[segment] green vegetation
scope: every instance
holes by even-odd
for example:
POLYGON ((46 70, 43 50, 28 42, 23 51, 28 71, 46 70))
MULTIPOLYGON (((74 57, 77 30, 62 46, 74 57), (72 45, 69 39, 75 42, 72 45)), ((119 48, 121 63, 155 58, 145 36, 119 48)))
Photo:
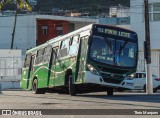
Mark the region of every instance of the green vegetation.
POLYGON ((129 7, 130 3, 130 0, 38 0, 37 9, 38 11, 45 12, 51 12, 52 8, 58 8, 64 10, 72 10, 80 12, 89 12, 90 14, 95 15, 101 13, 107 13, 109 11, 109 7, 112 6, 116 6, 120 5, 124 6, 129 7))
MULTIPOLYGON (((109 7, 112 6, 117 6, 121 5, 127 7, 131 6, 130 5, 130 0, 37 0, 37 6, 35 6, 33 7, 33 11, 37 11, 43 13, 51 13, 53 8, 58 9, 65 11, 68 10, 84 13, 90 13, 91 15, 95 15, 103 13, 108 13, 109 11, 109 7)), ((15 10, 15 6, 14 3, 10 3, 5 5, 2 10, 15 10)), ((23 13, 20 11, 18 11, 18 13, 23 13)), ((11 0, 7 0, 5 1, 9 1, 11 0)))

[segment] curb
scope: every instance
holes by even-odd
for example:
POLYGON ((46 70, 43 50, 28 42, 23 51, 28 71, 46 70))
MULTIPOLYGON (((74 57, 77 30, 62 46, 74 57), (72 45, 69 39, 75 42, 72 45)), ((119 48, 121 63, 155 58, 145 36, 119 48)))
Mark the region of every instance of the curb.
POLYGON ((12 88, 14 89, 10 88, 7 88, 9 89, 5 89, 2 91, 26 91, 22 89, 20 89, 12 88))

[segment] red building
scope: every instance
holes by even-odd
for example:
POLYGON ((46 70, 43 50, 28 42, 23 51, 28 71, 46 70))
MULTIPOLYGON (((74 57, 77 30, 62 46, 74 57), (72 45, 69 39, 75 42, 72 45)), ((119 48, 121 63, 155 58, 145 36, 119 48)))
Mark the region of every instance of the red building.
POLYGON ((44 43, 49 40, 60 35, 63 35, 68 33, 74 30, 74 24, 71 23, 67 21, 57 20, 41 19, 37 19, 37 37, 36 44, 37 46, 44 43))

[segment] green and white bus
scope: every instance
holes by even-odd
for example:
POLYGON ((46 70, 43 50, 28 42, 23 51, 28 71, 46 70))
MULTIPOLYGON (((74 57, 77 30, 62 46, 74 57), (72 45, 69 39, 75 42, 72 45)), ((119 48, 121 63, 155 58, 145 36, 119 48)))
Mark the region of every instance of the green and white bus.
POLYGON ((106 91, 108 95, 113 95, 114 88, 115 89, 123 87, 121 84, 126 77, 130 75, 136 71, 138 56, 138 38, 136 33, 132 31, 118 27, 98 24, 92 24, 87 26, 80 29, 74 31, 65 35, 54 38, 41 45, 31 49, 26 52, 26 56, 23 69, 22 70, 21 88, 31 90, 36 94, 42 94, 50 90, 67 92, 71 95, 75 95, 78 93, 93 92, 97 92, 106 91))

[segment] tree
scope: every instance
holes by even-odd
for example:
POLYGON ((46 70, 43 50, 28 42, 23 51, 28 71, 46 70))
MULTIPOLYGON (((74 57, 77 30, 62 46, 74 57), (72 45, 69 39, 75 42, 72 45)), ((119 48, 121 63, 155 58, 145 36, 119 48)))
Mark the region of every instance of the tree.
POLYGON ((32 9, 31 5, 30 4, 27 0, 1 0, 0 5, 0 11, 3 7, 4 6, 9 3, 14 2, 15 4, 15 9, 16 7, 15 12, 16 10, 15 15, 15 17, 13 29, 11 43, 11 49, 13 49, 13 45, 14 41, 15 31, 17 20, 17 10, 19 9, 23 10, 21 9, 27 9, 25 10, 31 11, 32 9))

